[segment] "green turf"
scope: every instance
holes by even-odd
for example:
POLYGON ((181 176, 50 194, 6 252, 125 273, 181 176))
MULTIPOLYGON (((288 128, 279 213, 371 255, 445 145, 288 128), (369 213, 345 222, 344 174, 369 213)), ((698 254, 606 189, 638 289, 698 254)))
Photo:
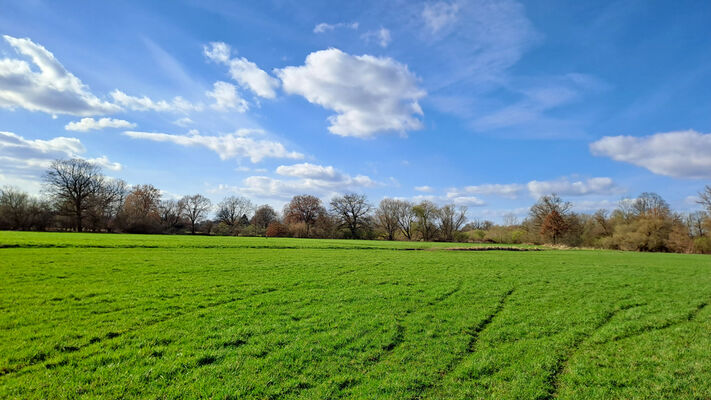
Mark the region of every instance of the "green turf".
POLYGON ((399 251, 406 248, 431 248, 434 244, 285 239, 22 233, 0 232, 0 345, 0 398, 324 398, 461 399, 633 398, 711 399, 711 306, 711 256, 551 250, 532 252, 399 251))

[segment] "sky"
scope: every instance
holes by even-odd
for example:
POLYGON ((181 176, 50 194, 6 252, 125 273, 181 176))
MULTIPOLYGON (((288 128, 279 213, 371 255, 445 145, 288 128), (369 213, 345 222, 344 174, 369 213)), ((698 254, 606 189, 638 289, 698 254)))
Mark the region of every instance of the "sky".
POLYGON ((343 2, 281 1, 240 2, 226 1, 118 2, 0 0, 0 185, 41 194, 41 175, 53 159, 79 157, 101 165, 105 174, 135 184, 153 183, 167 198, 200 192, 215 201, 236 194, 280 208, 294 195, 308 193, 325 200, 344 192, 366 193, 373 204, 386 197, 468 206, 468 217, 498 221, 509 213, 523 218, 538 196, 556 192, 582 212, 614 208, 620 200, 646 192, 658 192, 678 211, 696 210, 695 196, 711 179, 711 3, 694 1, 623 1, 597 2, 488 0, 343 2))

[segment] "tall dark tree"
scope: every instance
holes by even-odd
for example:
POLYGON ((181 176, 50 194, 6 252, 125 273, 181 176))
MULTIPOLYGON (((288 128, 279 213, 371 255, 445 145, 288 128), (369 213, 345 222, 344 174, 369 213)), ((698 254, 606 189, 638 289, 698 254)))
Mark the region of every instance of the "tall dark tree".
POLYGON ((638 197, 632 204, 631 208, 635 216, 640 217, 648 216, 657 217, 663 217, 670 214, 670 206, 661 196, 655 193, 645 192, 638 196, 638 197))
POLYGON ((314 196, 310 195, 298 195, 293 197, 291 201, 284 207, 284 218, 287 223, 304 223, 306 227, 306 235, 309 236, 311 229, 319 218, 324 215, 326 211, 321 202, 321 200, 314 196))
POLYGON ((80 233, 83 229, 83 221, 86 211, 91 207, 93 198, 101 191, 105 179, 99 166, 82 159, 71 159, 67 160, 54 160, 44 175, 44 187, 46 192, 62 212, 74 218, 75 228, 80 233))
POLYGON ((352 238, 360 238, 360 229, 366 227, 367 219, 373 207, 368 202, 365 194, 347 193, 342 196, 337 196, 332 199, 330 203, 331 211, 341 227, 346 227, 350 232, 352 238))
POLYGON ((552 238, 553 244, 557 244, 558 239, 568 230, 568 225, 565 219, 558 211, 554 209, 545 217, 541 226, 540 231, 541 235, 546 236, 552 238))
POLYGON ((218 220, 229 226, 234 226, 238 224, 242 216, 248 218, 247 215, 251 213, 254 207, 251 201, 245 197, 237 196, 231 196, 225 198, 218 204, 217 217, 218 220))
POLYGON ((267 205, 263 205, 258 207, 253 216, 251 220, 252 225, 253 225, 259 229, 266 229, 269 225, 271 223, 277 220, 278 216, 275 210, 271 206, 267 205))
POLYGON ((385 232, 388 240, 394 240, 397 232, 399 228, 398 219, 399 205, 398 200, 386 198, 381 201, 375 213, 375 218, 379 227, 385 232))
POLYGON ((426 200, 412 207, 417 220, 417 229, 420 233, 424 241, 429 241, 434 239, 436 231, 436 227, 435 223, 439 209, 435 204, 426 200))
POLYGON ((436 215, 438 222, 438 227, 441 233, 442 237, 445 241, 453 241, 455 232, 459 231, 466 222, 467 207, 462 206, 458 208, 453 204, 443 206, 439 209, 436 215))
POLYGON ((207 198, 197 193, 196 195, 186 196, 182 199, 184 206, 184 210, 183 210, 185 218, 190 222, 191 230, 191 234, 195 234, 197 224, 204 220, 208 215, 211 205, 211 201, 207 198))
POLYGON ((403 200, 396 200, 397 208, 397 216, 398 226, 401 232, 408 240, 412 240, 414 233, 415 226, 416 222, 416 215, 414 211, 414 206, 411 202, 403 200))
POLYGON ((538 231, 542 225, 544 220, 551 212, 555 211, 564 218, 565 218, 572 208, 572 203, 562 200, 557 194, 553 193, 553 194, 543 196, 530 208, 530 214, 531 222, 538 231))

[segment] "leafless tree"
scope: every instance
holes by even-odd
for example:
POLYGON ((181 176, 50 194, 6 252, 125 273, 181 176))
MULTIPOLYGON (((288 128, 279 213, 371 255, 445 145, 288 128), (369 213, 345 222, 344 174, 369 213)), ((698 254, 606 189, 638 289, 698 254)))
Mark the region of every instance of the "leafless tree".
POLYGON ((697 202, 700 204, 711 214, 711 185, 706 185, 704 189, 700 192, 699 193, 699 199, 697 202))
POLYGON ((71 159, 67 160, 56 160, 52 162, 44 177, 44 187, 46 192, 55 202, 61 210, 74 218, 76 231, 81 232, 83 228, 84 213, 91 207, 91 200, 102 188, 105 179, 99 166, 82 159, 71 159))
POLYGON ((318 219, 326 213, 326 211, 321 202, 317 197, 310 195, 298 195, 293 197, 291 201, 284 207, 284 217, 287 223, 296 223, 303 222, 306 227, 306 235, 309 236, 311 229, 318 219))
POLYGON ((232 226, 236 225, 242 217, 249 218, 248 214, 251 214, 254 208, 252 202, 247 198, 239 196, 232 196, 224 198, 218 205, 217 219, 227 225, 232 226))
POLYGON ((388 240, 394 240, 399 227, 398 221, 399 209, 399 201, 397 200, 386 198, 381 201, 375 213, 375 216, 377 223, 386 233, 388 240))
POLYGON ((254 215, 251 220, 251 224, 260 229, 266 229, 269 225, 271 223, 277 220, 278 216, 275 210, 271 206, 267 205, 262 205, 256 210, 254 215))
POLYGON ((414 228, 416 223, 416 215, 414 211, 414 206, 411 202, 403 200, 396 200, 397 212, 397 220, 398 226, 401 232, 408 240, 412 240, 414 232, 414 228))
POLYGON ((31 200, 29 195, 15 188, 7 186, 0 189, 0 224, 14 230, 26 228, 29 224, 30 216, 29 212, 31 204, 31 200))
POLYGON ((517 216, 513 213, 506 213, 503 217, 503 225, 506 226, 514 226, 519 225, 519 220, 517 216))
POLYGON ((113 230, 117 220, 123 208, 125 200, 129 192, 126 182, 120 179, 106 179, 104 183, 92 198, 90 206, 87 211, 88 221, 94 231, 104 229, 110 232, 113 230))
POLYGON ((183 210, 185 218, 190 222, 191 228, 191 234, 195 234, 196 229, 196 225, 206 218, 211 206, 211 201, 207 198, 199 194, 183 197, 182 201, 184 205, 184 210, 183 210))
POLYGON ((436 232, 435 222, 439 211, 438 207, 432 202, 426 200, 412 207, 417 220, 417 230, 421 233, 423 241, 429 241, 433 239, 436 232))
POLYGON ((551 212, 555 211, 560 214, 564 218, 568 214, 572 207, 572 203, 564 201, 556 194, 552 194, 543 196, 531 207, 530 212, 531 221, 536 229, 540 230, 544 220, 551 212))
POLYGON ((687 228, 691 237, 700 237, 706 235, 706 231, 705 220, 709 217, 706 212, 702 211, 697 211, 687 215, 685 222, 687 228))
POLYGON ((461 206, 457 208, 454 204, 442 206, 437 212, 436 215, 438 223, 438 227, 444 240, 449 241, 454 241, 454 233, 460 230, 462 226, 466 223, 466 219, 467 207, 461 206))
POLYGON ((359 230, 366 226, 367 219, 373 207, 368 202, 366 196, 362 194, 351 193, 347 193, 342 196, 337 196, 332 199, 330 203, 331 211, 341 227, 345 227, 349 229, 352 238, 360 238, 359 230))
POLYGON ((670 208, 668 203, 659 195, 655 193, 643 192, 632 204, 632 210, 635 216, 656 216, 654 217, 666 216, 670 214, 670 208))
POLYGON ((161 225, 166 229, 175 229, 180 224, 182 216, 184 215, 185 203, 182 199, 180 200, 168 199, 160 202, 158 208, 161 225))

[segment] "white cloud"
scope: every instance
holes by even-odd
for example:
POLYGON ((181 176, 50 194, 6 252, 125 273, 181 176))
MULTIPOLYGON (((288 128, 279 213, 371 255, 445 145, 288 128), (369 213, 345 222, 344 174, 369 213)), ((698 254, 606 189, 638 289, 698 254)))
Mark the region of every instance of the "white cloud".
POLYGON ((436 33, 443 28, 452 24, 456 20, 459 9, 459 5, 455 2, 451 3, 441 1, 439 2, 426 4, 422 12, 422 17, 427 27, 432 33, 436 33))
POLYGON ((447 192, 446 197, 447 201, 453 203, 457 205, 478 206, 482 206, 486 204, 483 200, 478 198, 474 196, 463 196, 457 192, 447 192))
POLYGON ((426 192, 429 193, 434 191, 434 189, 430 186, 425 185, 423 186, 418 186, 414 187, 414 190, 422 192, 426 192))
POLYGON ((381 58, 368 55, 353 56, 334 48, 311 53, 307 56, 305 66, 291 66, 276 71, 286 92, 303 96, 310 102, 335 111, 338 115, 329 117, 329 132, 343 136, 370 137, 379 132, 394 131, 404 134, 406 131, 420 129, 423 123, 416 117, 423 114, 418 102, 426 93, 417 86, 417 78, 408 70, 407 66, 388 58, 381 58))
POLYGON ((574 181, 565 178, 549 181, 531 181, 526 185, 529 192, 532 197, 537 198, 548 194, 555 193, 561 196, 607 195, 624 193, 624 189, 620 188, 610 177, 596 177, 584 180, 574 181))
POLYGON ((369 31, 363 34, 362 38, 366 40, 367 42, 374 41, 384 48, 387 47, 392 40, 391 35, 389 30, 381 27, 380 29, 373 31, 369 31))
POLYGON ((610 195, 621 194, 626 191, 616 184, 611 178, 605 177, 596 177, 583 180, 572 181, 568 178, 564 177, 556 180, 541 181, 533 180, 525 184, 514 183, 510 184, 488 184, 468 186, 461 188, 450 188, 446 195, 447 198, 465 198, 473 195, 486 196, 496 196, 515 199, 521 194, 527 192, 531 197, 536 198, 553 193, 563 196, 610 195))
POLYGON ((244 179, 242 187, 234 188, 237 192, 268 199, 287 199, 298 194, 308 193, 320 196, 329 197, 344 191, 376 186, 379 184, 366 175, 353 176, 337 170, 333 167, 305 163, 288 166, 281 166, 275 171, 282 176, 293 177, 297 179, 280 179, 263 176, 252 176, 244 179))
POLYGON ((481 185, 477 185, 464 187, 462 191, 469 194, 486 195, 493 195, 510 198, 514 198, 518 197, 519 193, 524 189, 524 185, 518 184, 485 184, 481 185))
POLYGON ((211 107, 219 111, 235 110, 236 111, 242 113, 248 110, 249 106, 246 100, 242 99, 237 93, 236 87, 229 83, 221 81, 215 82, 213 91, 207 91, 207 96, 214 98, 215 102, 211 107))
POLYGON ((119 171, 124 167, 120 163, 116 162, 112 162, 105 156, 100 156, 102 157, 87 159, 87 161, 109 170, 114 171, 119 171))
POLYGON ((99 99, 75 76, 64 68, 51 52, 27 38, 15 38, 4 34, 3 38, 19 53, 29 58, 39 71, 34 71, 28 62, 18 59, 4 58, 0 59, 0 107, 11 108, 19 107, 32 111, 40 111, 51 114, 65 114, 83 116, 112 113, 120 111, 120 107, 99 99))
POLYGON ((79 121, 69 122, 64 128, 69 131, 75 131, 86 132, 92 130, 99 130, 107 128, 134 128, 137 124, 119 119, 103 118, 96 120, 97 119, 86 117, 88 118, 83 118, 79 121))
POLYGON ((231 77, 244 88, 252 91, 258 96, 271 99, 276 97, 276 90, 279 86, 279 81, 261 69, 254 63, 243 57, 229 59, 231 51, 230 46, 222 42, 213 42, 208 46, 204 47, 204 55, 213 61, 227 65, 229 69, 231 77))
POLYGON ((164 100, 155 101, 146 96, 141 97, 131 96, 117 89, 110 93, 115 102, 128 109, 135 111, 146 111, 169 112, 187 113, 193 111, 202 111, 202 104, 194 104, 179 96, 174 97, 171 102, 164 100))
POLYGON ((590 150, 594 155, 609 157, 614 160, 624 162, 643 167, 656 174, 678 178, 711 178, 711 134, 704 134, 691 130, 655 134, 641 137, 627 136, 608 136, 590 144, 590 150))
MULTIPOLYGON (((35 139, 28 139, 11 132, 0 132, 0 173, 2 182, 16 184, 22 189, 37 192, 41 175, 49 166, 52 161, 56 159, 81 158, 86 149, 78 138, 57 137, 49 140, 35 139)), ((112 162, 105 156, 87 160, 108 169, 115 170, 121 169, 121 164, 112 162)))
POLYGON ((163 133, 128 131, 123 133, 129 137, 160 142, 167 142, 189 147, 205 147, 217 153, 222 160, 233 158, 249 158, 251 162, 256 163, 266 158, 283 158, 298 159, 303 158, 303 154, 292 151, 287 151, 283 144, 275 141, 265 140, 258 140, 250 137, 253 131, 245 130, 240 130, 234 133, 220 136, 204 136, 195 131, 188 135, 180 135, 163 133))
POLYGON ((303 163, 286 166, 286 165, 279 166, 276 170, 276 173, 283 176, 294 177, 309 179, 314 179, 326 181, 339 181, 343 179, 343 175, 331 166, 325 166, 308 163, 303 163))
POLYGON ((315 26, 313 30, 314 33, 325 33, 330 31, 334 31, 337 28, 346 28, 356 30, 360 27, 358 22, 346 23, 339 23, 331 24, 323 22, 325 23, 320 23, 315 26))

